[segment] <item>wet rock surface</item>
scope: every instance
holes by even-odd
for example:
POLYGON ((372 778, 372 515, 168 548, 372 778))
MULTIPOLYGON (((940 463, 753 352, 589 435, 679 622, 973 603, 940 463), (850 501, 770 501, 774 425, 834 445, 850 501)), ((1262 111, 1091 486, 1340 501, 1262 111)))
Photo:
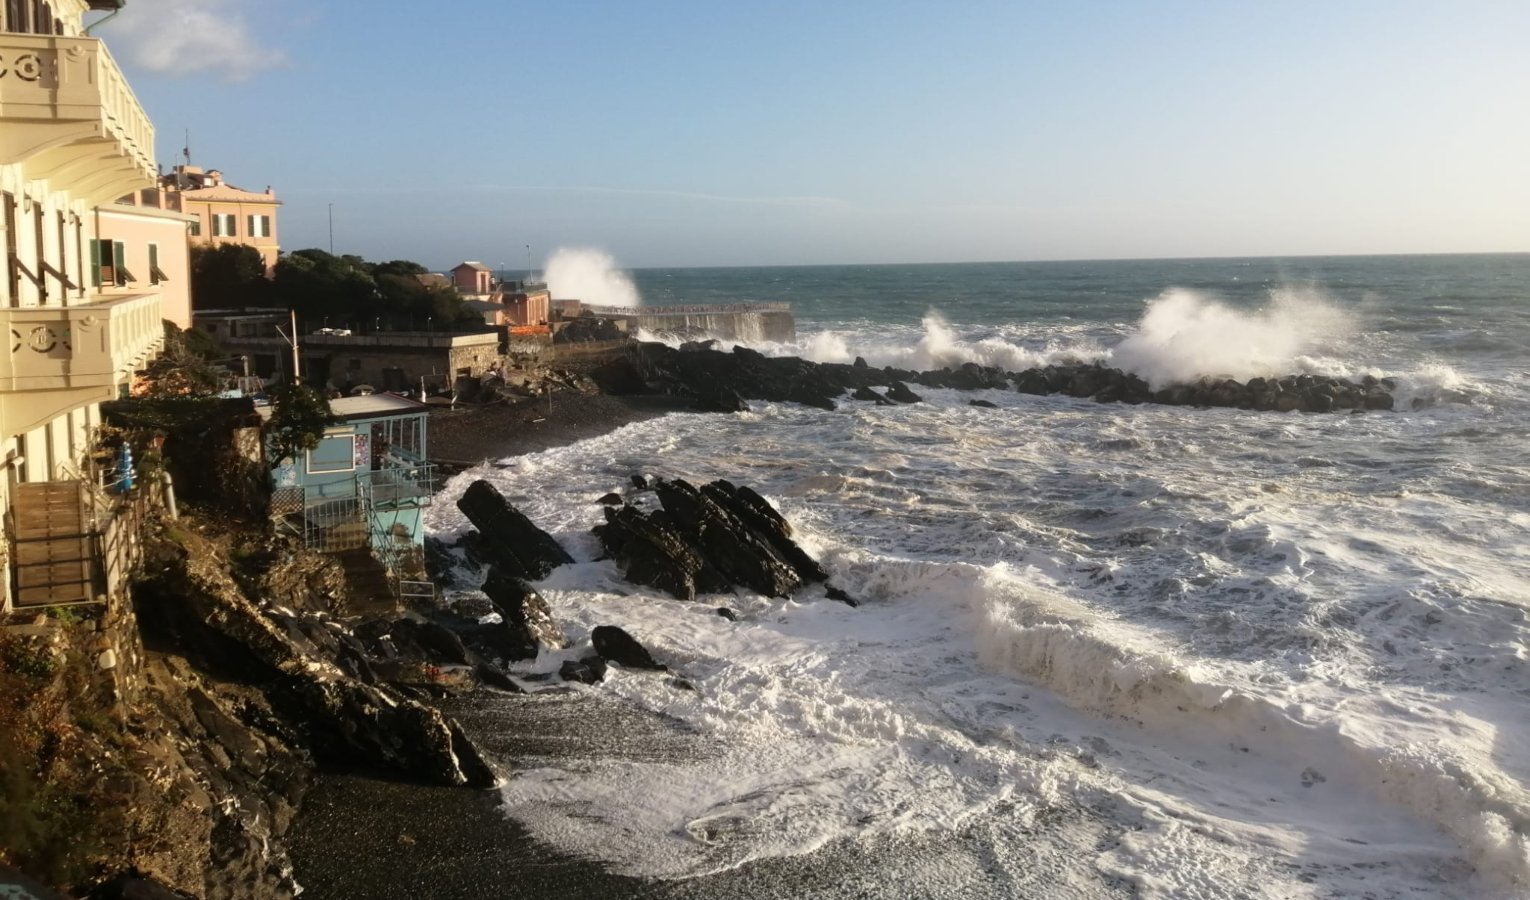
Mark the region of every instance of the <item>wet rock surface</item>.
POLYGON ((606 551, 631 582, 655 587, 683 600, 695 600, 697 593, 717 593, 740 586, 770 597, 787 597, 805 584, 827 581, 826 570, 793 540, 790 525, 761 495, 721 479, 698 488, 683 479, 656 479, 650 484, 663 508, 646 512, 631 503, 604 511, 606 522, 593 529, 606 551))
POLYGON ((630 380, 642 383, 647 390, 696 398, 698 409, 728 412, 739 404, 717 402, 719 396, 797 403, 833 410, 836 399, 878 403, 914 403, 922 400, 908 385, 959 390, 1012 390, 1031 395, 1060 394, 1102 402, 1236 408, 1288 412, 1332 412, 1393 409, 1395 382, 1368 376, 1358 381, 1305 374, 1245 381, 1208 377, 1186 384, 1154 388, 1137 375, 1096 364, 1054 365, 1013 372, 969 362, 954 368, 916 372, 888 367, 876 370, 859 358, 854 365, 813 362, 791 357, 769 357, 740 346, 728 353, 698 344, 679 350, 660 343, 635 343, 629 351, 630 380))

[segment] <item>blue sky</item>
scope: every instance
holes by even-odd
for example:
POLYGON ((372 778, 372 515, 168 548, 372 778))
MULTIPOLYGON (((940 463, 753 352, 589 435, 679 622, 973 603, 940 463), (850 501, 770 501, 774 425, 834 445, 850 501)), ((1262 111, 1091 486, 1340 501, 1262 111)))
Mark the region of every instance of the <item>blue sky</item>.
POLYGON ((469 258, 524 267, 528 244, 537 263, 558 246, 601 247, 627 267, 1530 250, 1530 2, 1047 3, 991 2, 492 2, 399 5, 311 0, 131 0, 119 17, 99 28, 158 127, 158 159, 173 166, 189 128, 193 163, 221 169, 238 186, 278 191, 284 249, 327 245, 331 203, 337 252, 417 260, 438 268, 469 258))

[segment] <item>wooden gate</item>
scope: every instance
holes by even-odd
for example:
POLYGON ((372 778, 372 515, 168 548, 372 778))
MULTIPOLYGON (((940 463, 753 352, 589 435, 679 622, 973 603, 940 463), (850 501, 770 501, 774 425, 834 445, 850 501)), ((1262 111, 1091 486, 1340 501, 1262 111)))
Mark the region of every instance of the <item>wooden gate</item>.
POLYGON ((12 511, 14 543, 14 604, 18 607, 49 605, 94 600, 97 594, 96 538, 87 517, 88 504, 83 481, 52 481, 14 484, 12 488, 12 511))

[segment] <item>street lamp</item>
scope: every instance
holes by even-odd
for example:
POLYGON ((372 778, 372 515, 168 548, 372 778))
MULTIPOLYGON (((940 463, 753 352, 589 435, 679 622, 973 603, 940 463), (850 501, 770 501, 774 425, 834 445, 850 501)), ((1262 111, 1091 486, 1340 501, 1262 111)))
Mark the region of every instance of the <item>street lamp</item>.
POLYGON ((380 317, 376 317, 374 327, 374 332, 377 332, 381 330, 380 317))

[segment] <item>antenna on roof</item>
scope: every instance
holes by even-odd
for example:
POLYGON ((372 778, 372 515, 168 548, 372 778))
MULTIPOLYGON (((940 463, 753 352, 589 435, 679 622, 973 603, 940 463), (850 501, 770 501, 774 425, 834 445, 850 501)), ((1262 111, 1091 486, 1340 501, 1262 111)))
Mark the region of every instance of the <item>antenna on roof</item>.
POLYGON ((178 186, 183 189, 187 186, 187 177, 186 168, 190 166, 191 156, 191 152, 189 146, 189 128, 185 133, 185 140, 182 153, 185 161, 182 167, 177 180, 178 186))

